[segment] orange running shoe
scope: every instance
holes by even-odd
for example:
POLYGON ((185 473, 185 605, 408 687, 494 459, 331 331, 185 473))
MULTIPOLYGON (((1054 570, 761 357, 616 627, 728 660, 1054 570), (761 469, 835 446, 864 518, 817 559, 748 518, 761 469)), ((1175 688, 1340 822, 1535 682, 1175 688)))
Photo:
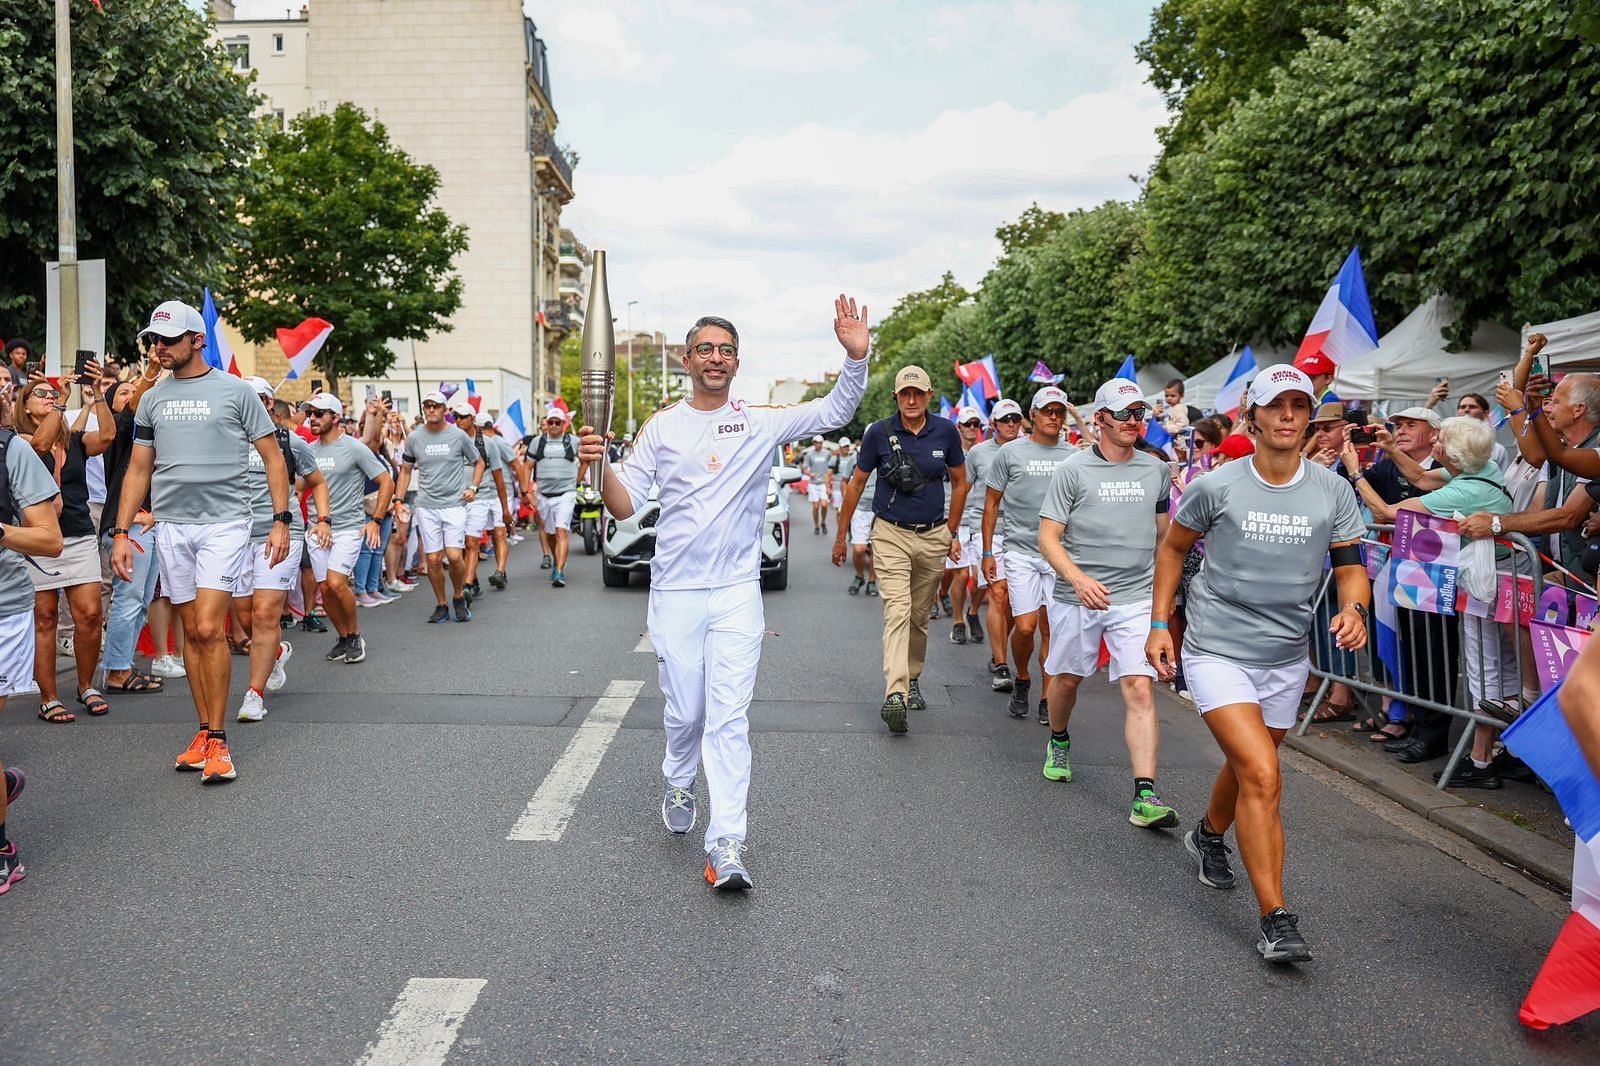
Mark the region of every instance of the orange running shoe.
POLYGON ((201 728, 197 733, 186 750, 176 758, 175 770, 182 771, 201 771, 204 767, 209 738, 208 729, 201 728))
POLYGON ((202 785, 234 780, 238 776, 226 741, 220 738, 212 738, 207 748, 202 777, 202 785))

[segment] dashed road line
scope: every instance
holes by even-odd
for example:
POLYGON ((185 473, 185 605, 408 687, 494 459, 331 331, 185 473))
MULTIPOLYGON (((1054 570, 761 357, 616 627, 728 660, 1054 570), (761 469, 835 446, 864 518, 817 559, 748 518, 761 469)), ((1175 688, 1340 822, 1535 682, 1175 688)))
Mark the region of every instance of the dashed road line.
POLYGON ((358 1066, 442 1066, 458 1035, 461 1025, 487 983, 485 979, 441 978, 413 978, 406 983, 390 1013, 380 1027, 377 1036, 358 1061, 358 1066))
POLYGON ((574 737, 545 778, 506 838, 510 841, 559 841, 592 777, 617 733, 626 714, 644 685, 640 680, 613 680, 579 727, 574 737))

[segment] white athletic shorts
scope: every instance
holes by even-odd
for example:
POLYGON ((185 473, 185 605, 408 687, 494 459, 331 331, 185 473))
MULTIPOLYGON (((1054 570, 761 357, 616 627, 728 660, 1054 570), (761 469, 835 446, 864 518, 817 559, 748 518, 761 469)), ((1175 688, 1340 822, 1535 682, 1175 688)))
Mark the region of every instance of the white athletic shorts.
POLYGON ((808 500, 813 503, 829 503, 829 496, 825 480, 821 479, 816 479, 809 482, 808 491, 808 500))
POLYGON ((318 582, 326 581, 331 570, 348 577, 353 574, 362 545, 362 529, 358 528, 333 531, 331 547, 324 549, 312 538, 309 542, 310 559, 314 576, 318 582))
POLYGON ((832 491, 831 505, 837 510, 842 507, 843 498, 841 489, 842 479, 835 482, 835 486, 832 491))
POLYGON ((1309 658, 1285 666, 1271 667, 1249 666, 1218 657, 1186 650, 1180 655, 1185 681, 1201 715, 1230 704, 1253 703, 1260 706, 1264 725, 1274 729, 1290 729, 1296 724, 1301 699, 1310 668, 1309 658))
POLYGON ((232 592, 235 597, 248 597, 258 590, 288 591, 296 587, 301 569, 301 561, 304 542, 297 538, 292 540, 287 557, 275 566, 268 565, 265 542, 250 544, 237 574, 232 592))
POLYGON ((1014 553, 1007 560, 1007 571, 1008 593, 1012 614, 1016 616, 1033 612, 1048 605, 1052 600, 1056 577, 1054 570, 1041 558, 1026 554, 1014 553))
POLYGON ((559 495, 540 497, 539 508, 545 532, 552 535, 561 530, 570 530, 577 498, 576 489, 559 495))
MULTIPOLYGON (((1007 581, 1006 564, 1003 534, 997 529, 992 538, 992 543, 997 582, 1007 581)), ((977 568, 976 585, 980 588, 988 587, 989 581, 983 576, 982 559, 982 540, 981 530, 974 533, 973 551, 977 568)))
POLYGON ((869 545, 871 540, 870 536, 874 515, 870 507, 858 505, 856 511, 852 514, 849 532, 849 542, 853 545, 869 545))
POLYGON ((1150 632, 1151 598, 1134 603, 1113 604, 1105 611, 1096 611, 1079 604, 1070 604, 1054 600, 1048 605, 1050 644, 1044 670, 1051 675, 1066 674, 1082 677, 1091 676, 1097 669, 1100 643, 1103 638, 1110 653, 1109 676, 1113 682, 1125 676, 1157 676, 1145 657, 1145 644, 1150 632))
POLYGON ((34 678, 35 637, 33 611, 18 611, 9 617, 0 617, 0 699, 19 693, 33 693, 38 691, 34 678))
POLYGON ((957 570, 977 566, 981 556, 981 536, 978 531, 970 529, 964 525, 959 530, 958 543, 960 547, 960 557, 953 562, 947 555, 943 566, 947 570, 957 570))
POLYGON ((436 553, 451 547, 464 548, 466 536, 466 508, 463 504, 442 509, 418 507, 413 510, 413 523, 421 539, 424 553, 436 553))
POLYGON ((237 577, 250 546, 251 519, 221 523, 181 524, 169 521, 158 522, 156 529, 156 543, 162 592, 175 605, 195 600, 198 587, 233 593, 237 577))
POLYGON ((487 500, 481 496, 465 506, 466 515, 464 531, 467 538, 474 539, 502 524, 501 511, 497 494, 486 485, 483 490, 492 494, 487 500))

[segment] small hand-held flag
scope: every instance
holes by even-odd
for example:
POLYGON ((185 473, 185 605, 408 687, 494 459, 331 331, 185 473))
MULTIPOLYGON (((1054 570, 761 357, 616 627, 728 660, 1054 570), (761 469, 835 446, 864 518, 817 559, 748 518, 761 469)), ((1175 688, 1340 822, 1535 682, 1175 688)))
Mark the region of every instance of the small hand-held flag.
POLYGON ((1053 373, 1043 361, 1036 361, 1036 366, 1027 379, 1031 382, 1047 384, 1060 385, 1065 378, 1065 373, 1053 373))
POLYGON ((1126 358, 1113 376, 1116 378, 1125 379, 1134 382, 1137 386, 1138 382, 1136 375, 1134 356, 1130 353, 1126 358))
POLYGON ((519 440, 526 435, 526 423, 523 413, 522 401, 518 399, 510 403, 502 413, 495 423, 497 429, 503 437, 512 440, 519 440))
POLYGON ((320 352, 333 328, 331 324, 322 319, 313 317, 306 319, 293 329, 281 328, 276 330, 277 339, 289 363, 287 378, 299 378, 309 369, 316 355, 320 352))
POLYGON ((1358 246, 1352 249, 1318 308, 1296 354, 1296 361, 1320 351, 1336 364, 1342 364, 1372 351, 1378 347, 1378 333, 1364 278, 1358 246))
POLYGON ((467 399, 476 412, 481 412, 482 404, 482 398, 476 389, 474 379, 466 378, 467 399))
POLYGON ((942 418, 953 420, 954 411, 947 397, 941 394, 939 414, 942 418))
POLYGON ((1245 390, 1250 380, 1257 371, 1257 365, 1254 359, 1252 349, 1247 345, 1238 357, 1225 382, 1219 389, 1214 404, 1214 410, 1227 413, 1235 412, 1241 405, 1245 390))
POLYGON ((202 355, 207 364, 217 369, 224 370, 236 376, 240 376, 236 359, 229 343, 218 326, 219 315, 210 289, 206 286, 203 291, 202 318, 205 324, 205 343, 202 355))

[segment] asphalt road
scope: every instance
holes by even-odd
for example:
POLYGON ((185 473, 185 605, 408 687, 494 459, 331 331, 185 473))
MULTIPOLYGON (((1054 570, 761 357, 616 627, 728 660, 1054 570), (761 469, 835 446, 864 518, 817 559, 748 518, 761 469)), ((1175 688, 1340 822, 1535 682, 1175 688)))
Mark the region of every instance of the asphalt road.
MULTIPOLYGON (((1262 1062, 1438 1061, 1595 1062, 1600 1021, 1532 1035, 1517 1026, 1514 1012, 1565 914, 1565 902, 1401 810, 1296 759, 1287 776, 1288 894, 1318 957, 1296 971, 1259 962, 1252 896, 1198 885, 1176 832, 1137 831, 1125 822, 1131 782, 1110 687, 1091 681, 1074 724, 1075 781, 1053 785, 1040 776, 1044 728, 1010 719, 987 687, 983 649, 948 645, 943 619, 924 682, 930 704, 903 739, 890 740, 879 720, 879 601, 852 596, 803 520, 787 592, 766 595, 769 636, 752 716, 755 759, 749 858, 758 889, 747 896, 713 896, 701 881, 700 831, 675 839, 659 824, 660 696, 643 631, 646 589, 603 590, 596 559, 574 558, 564 591, 546 585, 533 540, 515 550, 511 591, 486 594, 471 625, 425 626, 425 591, 361 615, 370 655, 357 667, 322 662, 331 639, 298 634, 289 684, 260 725, 230 725, 240 780, 211 790, 169 768, 195 721, 184 682, 160 696, 118 699, 110 717, 46 726, 17 698, 0 718, 0 754, 30 775, 9 823, 30 875, 0 900, 0 1062, 427 1062, 429 1047, 452 1062, 621 1061, 1262 1062), (572 785, 570 748, 599 757, 555 840, 507 840, 537 795, 560 811, 560 784, 572 785), (596 700, 643 682, 612 737, 596 700)), ((1220 756, 1190 707, 1164 697, 1163 795, 1191 821, 1202 806, 1220 756)))

